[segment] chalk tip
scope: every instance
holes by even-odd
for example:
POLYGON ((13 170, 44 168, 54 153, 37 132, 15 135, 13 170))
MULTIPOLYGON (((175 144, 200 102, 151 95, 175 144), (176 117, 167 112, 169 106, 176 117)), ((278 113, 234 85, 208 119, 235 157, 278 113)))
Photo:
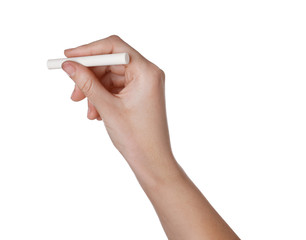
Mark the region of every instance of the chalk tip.
POLYGON ((125 64, 128 64, 130 60, 129 54, 127 53, 125 53, 125 64))

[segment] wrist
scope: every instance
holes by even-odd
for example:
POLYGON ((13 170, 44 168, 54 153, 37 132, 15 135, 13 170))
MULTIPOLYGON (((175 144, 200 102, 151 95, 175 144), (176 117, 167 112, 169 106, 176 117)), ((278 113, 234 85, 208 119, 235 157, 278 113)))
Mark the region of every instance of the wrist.
POLYGON ((184 174, 184 172, 177 162, 173 155, 171 151, 164 152, 158 151, 160 152, 154 151, 156 152, 145 153, 147 154, 135 153, 124 157, 133 171, 140 184, 145 191, 152 189, 155 189, 169 182, 174 181, 179 178, 181 178, 184 174))

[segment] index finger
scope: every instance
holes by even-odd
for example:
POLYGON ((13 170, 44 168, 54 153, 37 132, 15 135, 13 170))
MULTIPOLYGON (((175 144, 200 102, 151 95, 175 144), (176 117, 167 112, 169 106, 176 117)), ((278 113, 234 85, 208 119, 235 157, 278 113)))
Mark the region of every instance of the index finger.
POLYGON ((93 42, 88 44, 82 45, 78 47, 64 50, 64 53, 66 57, 72 57, 89 56, 93 55, 106 54, 117 53, 126 52, 129 54, 130 60, 130 64, 134 64, 132 63, 135 62, 139 61, 142 57, 139 52, 138 52, 119 37, 115 35, 112 35, 112 36, 99 40, 93 42))

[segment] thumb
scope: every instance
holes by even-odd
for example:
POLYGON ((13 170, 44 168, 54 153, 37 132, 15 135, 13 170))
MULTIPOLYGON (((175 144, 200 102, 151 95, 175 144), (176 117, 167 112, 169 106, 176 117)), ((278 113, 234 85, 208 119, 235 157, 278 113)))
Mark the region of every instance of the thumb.
POLYGON ((62 64, 62 68, 70 77, 84 94, 96 108, 98 110, 107 108, 113 97, 110 92, 108 92, 90 69, 76 62, 71 61, 67 61, 62 64))

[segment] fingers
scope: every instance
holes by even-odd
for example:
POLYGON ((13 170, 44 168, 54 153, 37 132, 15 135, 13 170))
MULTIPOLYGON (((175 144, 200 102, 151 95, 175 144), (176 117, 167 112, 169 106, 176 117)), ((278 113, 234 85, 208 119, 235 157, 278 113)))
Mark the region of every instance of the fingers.
POLYGON ((75 87, 73 92, 72 93, 71 98, 72 100, 77 102, 83 100, 85 97, 84 93, 80 90, 78 86, 75 84, 75 87))
POLYGON ((134 63, 144 58, 138 52, 125 42, 119 37, 115 35, 112 35, 112 36, 87 44, 75 48, 67 49, 63 52, 66 56, 67 57, 73 57, 86 56, 103 54, 107 54, 125 52, 129 53, 130 59, 130 63, 129 65, 134 63))
POLYGON ((125 66, 121 65, 111 65, 113 66, 109 66, 103 67, 105 66, 90 67, 90 68, 94 73, 98 79, 101 79, 105 74, 110 73, 110 72, 118 75, 125 76, 126 69, 125 66))
POLYGON ((91 43, 79 46, 79 47, 67 49, 64 52, 64 54, 68 57, 88 56, 93 55, 104 54, 108 54, 112 53, 113 49, 113 45, 112 40, 111 42, 109 38, 105 38, 105 39, 98 40, 91 43))
POLYGON ((97 117, 101 117, 100 116, 95 107, 88 99, 88 111, 87 115, 88 119, 93 120, 99 118, 97 117))
POLYGON ((69 75, 76 84, 81 91, 89 100, 95 107, 100 114, 102 112, 98 111, 101 109, 106 111, 107 109, 111 109, 111 104, 115 101, 115 97, 105 89, 103 85, 99 81, 96 77, 94 73, 88 68, 78 63, 70 61, 65 61, 62 65, 63 70, 69 75))
POLYGON ((123 76, 119 75, 109 72, 102 77, 104 78, 101 78, 101 82, 106 89, 110 92, 115 88, 124 88, 126 84, 126 78, 123 76))
MULTIPOLYGON (((98 120, 102 120, 102 119, 96 109, 92 103, 88 100, 88 111, 87 115, 88 119, 92 120, 96 119, 98 120)), ((78 87, 76 84, 73 92, 71 96, 71 98, 72 100, 77 102, 82 100, 86 97, 83 93, 78 87)))
MULTIPOLYGON (((110 66, 106 69, 103 69, 99 67, 92 67, 90 68, 94 73, 98 79, 102 79, 102 83, 106 88, 106 83, 109 87, 111 84, 110 80, 114 82, 115 87, 123 87, 125 84, 125 77, 124 79, 125 71, 125 67, 123 66, 110 66)), ((72 100, 77 102, 82 100, 86 97, 85 96, 82 91, 81 91, 77 85, 76 84, 74 90, 72 93, 71 98, 72 100)), ((110 90, 109 88, 106 89, 110 90)))
POLYGON ((148 61, 139 53, 125 42, 119 36, 110 36, 110 37, 103 39, 84 45, 74 48, 65 50, 66 57, 74 57, 116 53, 125 52, 129 53, 130 61, 128 65, 92 67, 88 68, 78 63, 71 61, 67 61, 62 64, 63 71, 66 71, 76 84, 75 89, 71 96, 72 101, 79 101, 87 97, 88 99, 88 118, 102 120, 101 115, 108 115, 104 113, 106 112, 111 114, 113 108, 111 107, 116 105, 116 100, 119 104, 118 95, 130 81, 134 79, 134 75, 142 69, 144 69, 143 66, 147 66, 148 61))
POLYGON ((109 65, 111 66, 103 67, 105 66, 90 67, 90 69, 94 72, 96 76, 100 79, 105 73, 110 72, 120 75, 125 75, 126 69, 124 65, 109 65))
POLYGON ((108 67, 107 71, 111 72, 115 74, 124 76, 126 71, 126 70, 125 66, 121 65, 112 65, 108 67))

